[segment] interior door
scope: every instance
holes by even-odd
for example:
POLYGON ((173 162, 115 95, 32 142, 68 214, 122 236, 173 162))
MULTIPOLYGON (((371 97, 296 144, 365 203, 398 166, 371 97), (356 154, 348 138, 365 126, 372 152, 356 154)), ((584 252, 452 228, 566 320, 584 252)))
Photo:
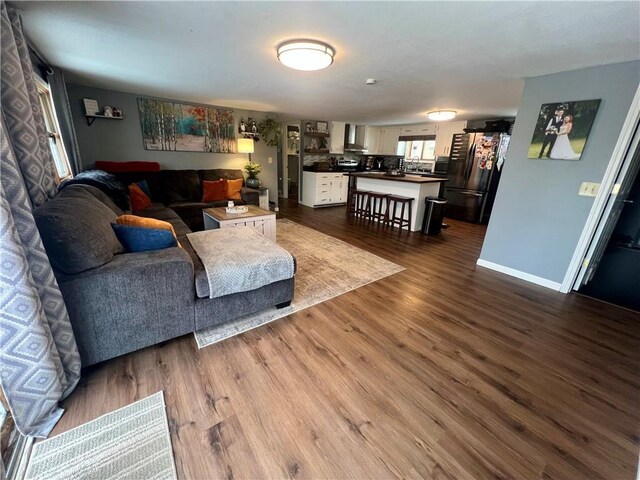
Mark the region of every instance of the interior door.
POLYGON ((286 155, 283 155, 283 167, 282 171, 283 181, 282 190, 284 198, 288 198, 294 201, 298 201, 299 195, 299 189, 301 172, 299 167, 300 161, 300 124, 294 123, 286 125, 286 137, 284 138, 285 150, 286 155))
POLYGON ((640 169, 640 128, 638 124, 626 155, 632 155, 631 161, 625 161, 616 179, 618 192, 612 192, 609 198, 596 231, 584 259, 573 288, 577 290, 588 283, 593 277, 620 217, 621 213, 627 202, 629 194, 640 169))

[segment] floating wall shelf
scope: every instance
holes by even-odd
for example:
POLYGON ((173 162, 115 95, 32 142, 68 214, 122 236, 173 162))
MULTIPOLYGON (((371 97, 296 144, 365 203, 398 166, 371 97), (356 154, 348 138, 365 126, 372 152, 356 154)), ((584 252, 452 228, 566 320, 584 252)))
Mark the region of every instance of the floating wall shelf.
POLYGON ((88 126, 91 126, 96 119, 100 119, 119 120, 123 120, 123 116, 119 117, 100 115, 92 114, 85 114, 88 126))
POLYGON ((304 132, 304 135, 308 137, 328 138, 329 136, 330 138, 330 133, 326 132, 304 132))

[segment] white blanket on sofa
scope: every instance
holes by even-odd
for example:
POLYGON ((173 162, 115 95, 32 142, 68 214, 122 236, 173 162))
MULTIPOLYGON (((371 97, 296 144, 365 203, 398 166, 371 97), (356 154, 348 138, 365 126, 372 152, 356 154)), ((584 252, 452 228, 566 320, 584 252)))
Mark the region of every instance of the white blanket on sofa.
POLYGON ((271 283, 291 278, 294 274, 294 259, 290 253, 269 239, 260 234, 250 227, 236 227, 204 231, 187 234, 188 240, 204 265, 208 279, 211 299, 230 294, 253 290, 271 283))

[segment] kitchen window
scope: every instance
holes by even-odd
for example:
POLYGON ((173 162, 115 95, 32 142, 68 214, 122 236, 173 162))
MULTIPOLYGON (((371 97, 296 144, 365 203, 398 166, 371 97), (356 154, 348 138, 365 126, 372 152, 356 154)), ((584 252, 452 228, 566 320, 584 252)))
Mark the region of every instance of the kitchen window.
POLYGON ((48 143, 54 160, 57 176, 57 180, 60 181, 72 177, 72 172, 68 158, 62 139, 60 135, 60 131, 56 116, 52 97, 49 85, 37 77, 36 84, 37 90, 45 122, 46 133, 48 138, 48 143))
POLYGON ((435 165, 435 135, 423 135, 421 136, 400 136, 398 144, 397 155, 404 155, 404 171, 433 172, 435 165))
POLYGON ((412 136, 400 137, 398 142, 397 155, 402 155, 407 160, 435 160, 435 135, 424 135, 422 136, 412 136))

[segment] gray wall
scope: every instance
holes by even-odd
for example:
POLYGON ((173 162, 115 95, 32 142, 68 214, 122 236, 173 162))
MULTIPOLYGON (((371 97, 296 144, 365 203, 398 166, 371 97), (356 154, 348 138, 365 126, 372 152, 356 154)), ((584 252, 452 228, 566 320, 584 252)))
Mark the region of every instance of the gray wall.
MULTIPOLYGON (((96 161, 151 161, 158 162, 162 169, 187 169, 230 168, 241 169, 247 160, 247 154, 225 154, 190 152, 172 152, 144 150, 137 103, 138 95, 70 84, 67 85, 74 126, 76 131, 83 167, 88 168, 92 167, 96 161), (124 120, 108 120, 98 119, 89 127, 86 122, 82 98, 96 99, 101 109, 104 105, 116 106, 123 111, 124 120)), ((277 153, 276 148, 266 146, 265 141, 255 142, 255 152, 252 156, 252 161, 262 164, 262 171, 259 177, 264 187, 269 188, 270 200, 277 202, 277 153), (272 163, 268 164, 268 157, 272 157, 272 163)), ((266 113, 234 109, 236 125, 243 118, 252 117, 258 121, 266 117, 266 113)))
POLYGON ((577 196, 582 181, 601 182, 640 80, 640 62, 627 62, 572 71, 527 79, 525 85, 494 207, 481 253, 481 259, 559 283, 563 280, 595 198, 577 196), (533 160, 527 159, 528 149, 541 104, 545 103, 602 98, 600 106, 582 157, 580 161, 533 160))

